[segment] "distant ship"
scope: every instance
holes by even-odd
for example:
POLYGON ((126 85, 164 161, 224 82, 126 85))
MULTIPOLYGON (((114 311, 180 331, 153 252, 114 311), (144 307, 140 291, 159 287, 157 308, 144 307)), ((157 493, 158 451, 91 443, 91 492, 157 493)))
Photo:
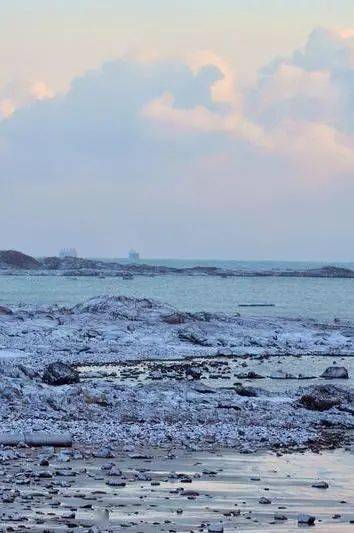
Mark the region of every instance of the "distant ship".
POLYGON ((74 257, 74 258, 78 257, 77 250, 74 248, 65 248, 60 250, 59 255, 60 258, 74 257))
POLYGON ((140 254, 135 250, 131 250, 129 253, 129 260, 135 262, 135 261, 139 261, 140 257, 140 254))

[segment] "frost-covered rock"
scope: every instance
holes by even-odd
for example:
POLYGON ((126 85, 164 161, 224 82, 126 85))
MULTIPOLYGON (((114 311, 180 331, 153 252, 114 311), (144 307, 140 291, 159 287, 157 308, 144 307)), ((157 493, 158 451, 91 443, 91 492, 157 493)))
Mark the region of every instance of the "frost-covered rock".
POLYGON ((312 484, 313 489, 314 488, 323 489, 327 489, 329 488, 329 484, 327 482, 323 481, 319 481, 312 484))
POLYGON ((270 375, 271 355, 284 356, 295 352, 300 355, 353 353, 354 341, 340 335, 341 324, 326 327, 313 321, 255 317, 243 317, 211 313, 185 313, 183 325, 165 322, 164 317, 180 313, 174 307, 152 300, 103 295, 71 308, 55 306, 23 306, 13 309, 13 315, 1 315, 0 326, 1 363, 0 402, 0 422, 5 432, 39 432, 43 431, 68 432, 75 442, 91 444, 101 457, 113 457, 119 447, 136 449, 140 446, 173 446, 194 449, 219 446, 231 446, 246 453, 262 448, 303 446, 311 442, 322 446, 329 426, 331 442, 336 427, 349 429, 352 423, 353 397, 349 392, 327 383, 320 388, 306 387, 296 388, 296 383, 282 383, 270 382, 274 392, 232 383, 233 376, 243 371, 249 379, 257 369, 257 375, 270 375), (70 387, 45 387, 39 378, 46 364, 51 372, 50 382, 63 383, 63 373, 70 387), (212 358, 221 351, 232 354, 233 363, 212 358), (75 364, 85 368, 79 373, 83 378, 79 384, 75 364), (59 378, 51 371, 59 365, 59 378), (89 369, 92 364, 96 370, 90 374, 89 369))
POLYGON ((179 312, 175 312, 167 315, 163 315, 162 317, 162 321, 168 324, 174 325, 178 324, 182 324, 186 322, 186 321, 189 316, 187 313, 183 313, 179 312))
POLYGON ((345 367, 331 366, 333 367, 329 367, 322 373, 321 377, 327 379, 348 379, 349 377, 348 371, 345 367))
POLYGON ((185 328, 180 330, 179 329, 178 336, 180 340, 189 342, 196 345, 203 346, 209 346, 211 345, 209 341, 205 338, 201 332, 196 329, 189 328, 185 328))
POLYGON ((310 525, 314 525, 316 519, 315 516, 310 515, 302 513, 298 515, 298 523, 303 525, 305 524, 310 525))
POLYGON ((340 391, 335 387, 328 386, 324 385, 325 386, 316 386, 309 389, 308 392, 301 396, 299 400, 300 404, 307 409, 317 411, 325 411, 330 409, 333 407, 340 405, 342 399, 340 395, 340 391))
POLYGON ((58 361, 50 364, 45 368, 42 379, 46 384, 57 386, 77 383, 80 381, 78 372, 70 366, 64 363, 58 361))

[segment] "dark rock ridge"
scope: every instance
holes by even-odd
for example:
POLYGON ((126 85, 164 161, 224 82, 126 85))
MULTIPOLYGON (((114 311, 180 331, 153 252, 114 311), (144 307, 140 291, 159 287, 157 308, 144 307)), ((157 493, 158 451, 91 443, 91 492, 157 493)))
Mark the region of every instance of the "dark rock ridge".
POLYGON ((57 257, 46 257, 37 259, 17 251, 0 251, 0 269, 8 274, 14 274, 24 270, 27 274, 48 275, 81 276, 112 277, 122 277, 129 280, 136 275, 148 276, 165 275, 204 276, 210 276, 226 278, 231 277, 302 277, 325 278, 354 278, 354 270, 342 267, 328 266, 305 270, 266 270, 256 271, 236 269, 227 269, 214 266, 199 266, 180 268, 140 263, 136 264, 124 264, 114 261, 110 261, 70 257, 61 258, 57 257))
POLYGON ((20 252, 13 250, 5 250, 0 252, 0 268, 25 269, 37 269, 41 267, 41 263, 37 260, 30 256, 20 252))

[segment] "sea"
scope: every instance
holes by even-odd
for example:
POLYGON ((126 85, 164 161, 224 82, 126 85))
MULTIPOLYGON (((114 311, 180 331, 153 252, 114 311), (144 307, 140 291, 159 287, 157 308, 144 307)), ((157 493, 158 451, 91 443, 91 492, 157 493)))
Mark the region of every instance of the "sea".
MULTIPOLYGON (((150 277, 144 276, 136 276, 130 280, 111 278, 47 276, 20 276, 0 276, 0 304, 13 305, 26 304, 71 306, 98 295, 121 295, 152 298, 169 304, 182 311, 205 311, 257 316, 273 316, 297 318, 311 318, 322 321, 331 321, 336 318, 354 320, 354 279, 254 277, 250 278, 222 278, 210 276, 193 276, 167 275, 150 277)), ((261 270, 300 270, 321 267, 329 264, 354 269, 354 263, 341 263, 257 261, 150 259, 140 261, 145 264, 177 267, 216 266, 228 269, 261 270)), ((118 262, 127 263, 122 259, 113 259, 118 262)))

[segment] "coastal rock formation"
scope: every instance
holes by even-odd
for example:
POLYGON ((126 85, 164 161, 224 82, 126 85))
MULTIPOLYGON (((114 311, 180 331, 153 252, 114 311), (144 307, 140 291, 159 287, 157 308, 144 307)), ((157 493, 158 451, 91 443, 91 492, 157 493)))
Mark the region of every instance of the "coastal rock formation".
POLYGON ((50 364, 45 368, 42 379, 44 383, 55 386, 66 385, 80 382, 79 381, 79 373, 74 369, 70 366, 61 362, 56 362, 50 364))
POLYGON ((307 409, 317 411, 325 411, 331 409, 332 407, 339 406, 343 400, 350 399, 343 392, 340 388, 330 385, 320 385, 314 387, 302 396, 300 397, 299 402, 301 405, 307 409))
MULTIPOLYGON (((257 270, 230 268, 223 268, 215 266, 202 265, 189 267, 176 267, 161 265, 154 265, 143 263, 126 264, 113 261, 81 258, 77 257, 46 257, 37 259, 17 251, 0 251, 0 273, 18 275, 20 271, 30 275, 50 275, 84 277, 118 277, 128 280, 136 276, 159 276, 168 275, 191 276, 209 276, 222 278, 239 277, 294 277, 333 278, 354 278, 354 270, 336 266, 325 266, 313 269, 301 270, 288 269, 284 270, 275 269, 269 270, 257 270)), ((262 304, 243 304, 257 306, 270 306, 274 304, 260 303, 262 304)))
POLYGON ((16 269, 27 270, 38 269, 41 267, 41 263, 37 260, 30 256, 20 252, 13 250, 7 250, 3 251, 0 251, 0 269, 16 269))
POLYGON ((350 390, 328 384, 298 388, 296 380, 262 378, 262 388, 245 386, 244 380, 255 379, 272 374, 289 355, 295 353, 305 359, 311 354, 353 354, 353 341, 340 333, 342 325, 331 323, 329 327, 304 320, 250 318, 214 313, 186 313, 184 325, 165 322, 164 317, 180 313, 174 307, 146 298, 130 298, 122 296, 101 296, 71 307, 23 305, 0 317, 0 360, 2 376, 0 387, 0 423, 5 433, 51 431, 56 434, 69 433, 75 442, 103 446, 109 445, 138 447, 142 445, 198 448, 232 447, 245 452, 262 448, 311 446, 319 448, 343 442, 344 429, 353 427, 354 397, 350 390), (235 384, 233 379, 243 373, 242 384, 235 384), (272 354, 277 356, 272 366, 272 354))

